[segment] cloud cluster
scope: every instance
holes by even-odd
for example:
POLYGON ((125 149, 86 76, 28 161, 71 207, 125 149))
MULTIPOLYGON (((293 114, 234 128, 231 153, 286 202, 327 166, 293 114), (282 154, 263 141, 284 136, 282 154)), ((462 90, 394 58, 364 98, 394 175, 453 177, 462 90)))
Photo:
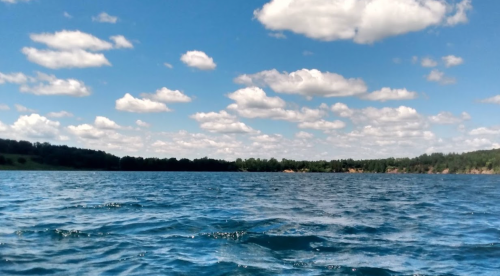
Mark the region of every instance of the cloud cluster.
POLYGON ((118 17, 114 16, 112 16, 106 13, 107 12, 103 12, 96 16, 94 16, 92 17, 92 21, 96 22, 105 23, 109 23, 114 24, 118 21, 118 17))
POLYGON ((275 31, 281 31, 288 30, 315 39, 328 41, 339 40, 352 40, 357 43, 364 44, 372 43, 388 37, 400 35, 411 32, 420 31, 432 26, 446 25, 451 26, 467 22, 467 11, 472 8, 470 0, 464 0, 458 4, 449 3, 445 0, 369 0, 355 1, 333 0, 271 0, 260 9, 254 10, 254 17, 268 29, 275 31))
POLYGON ((30 37, 34 42, 45 44, 49 49, 39 49, 32 47, 24 47, 21 52, 25 54, 28 60, 45 67, 53 69, 68 68, 82 68, 91 67, 112 66, 103 53, 96 53, 96 52, 120 48, 133 48, 133 44, 123 36, 119 35, 110 37, 114 44, 98 38, 90 34, 79 31, 73 31, 63 30, 55 33, 49 33, 31 34, 30 37))
POLYGON ((154 93, 142 93, 140 96, 143 98, 134 98, 131 94, 127 93, 121 98, 116 101, 116 109, 123 111, 139 113, 167 112, 173 111, 167 107, 164 103, 186 103, 191 102, 192 99, 179 90, 171 90, 165 87, 160 88, 154 93))
POLYGON ((90 88, 85 85, 84 82, 74 79, 58 79, 53 75, 49 75, 42 73, 38 72, 36 78, 37 84, 32 86, 24 84, 20 87, 20 91, 26 93, 30 93, 36 95, 64 95, 69 96, 80 97, 89 96, 91 92, 90 88))
POLYGON ((226 112, 223 110, 219 112, 198 113, 191 115, 191 118, 195 120, 200 123, 200 128, 201 128, 210 132, 225 133, 256 133, 258 132, 245 124, 245 123, 238 121, 237 117, 226 112))

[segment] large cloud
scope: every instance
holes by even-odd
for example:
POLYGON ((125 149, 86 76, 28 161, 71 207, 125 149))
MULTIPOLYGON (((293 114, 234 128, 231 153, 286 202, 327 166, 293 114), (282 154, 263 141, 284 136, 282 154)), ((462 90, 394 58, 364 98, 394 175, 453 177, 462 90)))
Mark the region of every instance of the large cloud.
POLYGON ((133 44, 121 35, 111 36, 110 38, 114 43, 109 42, 96 37, 90 34, 76 30, 74 31, 63 30, 55 33, 47 33, 31 34, 30 37, 33 41, 45 44, 49 49, 39 49, 31 47, 24 47, 22 51, 30 61, 51 69, 68 68, 80 68, 91 67, 110 66, 111 64, 102 53, 94 53, 97 51, 102 51, 117 48, 133 48, 133 44))
POLYGON ((81 68, 92 67, 111 66, 111 64, 102 53, 93 53, 80 49, 68 51, 41 50, 29 47, 25 47, 21 50, 27 57, 29 61, 51 69, 70 68, 81 68))
POLYGON ((238 76, 235 80, 236 83, 243 84, 250 86, 254 85, 259 86, 268 86, 277 93, 298 94, 310 97, 314 96, 329 97, 340 97, 358 95, 366 93, 367 88, 363 80, 353 78, 347 79, 340 75, 335 73, 326 72, 322 72, 316 69, 303 69, 289 73, 285 72, 281 73, 274 69, 252 74, 246 74, 238 76))
POLYGON ((197 68, 201 70, 214 70, 216 67, 216 63, 214 62, 212 57, 210 57, 205 53, 201 51, 193 50, 195 51, 189 51, 182 55, 180 60, 188 66, 191 67, 197 68))
POLYGON ((171 111, 164 103, 156 102, 149 99, 141 99, 133 97, 131 94, 127 93, 121 98, 116 100, 116 104, 115 109, 122 111, 140 113, 166 112, 171 111))
POLYGON ((411 32, 420 31, 429 27, 445 24, 454 25, 467 22, 466 11, 470 9, 470 0, 465 0, 454 6, 444 0, 272 0, 260 9, 254 11, 254 16, 268 29, 277 31, 288 30, 315 39, 328 41, 339 40, 352 40, 357 43, 372 43, 387 37, 400 35, 411 32), (456 13, 449 16, 452 11, 448 6, 452 6, 456 13))
POLYGON ((44 117, 37 114, 33 114, 27 115, 20 116, 18 120, 10 127, 15 132, 16 136, 21 137, 34 139, 39 140, 39 139, 56 140, 65 140, 65 137, 60 135, 60 123, 56 121, 52 121, 44 117))

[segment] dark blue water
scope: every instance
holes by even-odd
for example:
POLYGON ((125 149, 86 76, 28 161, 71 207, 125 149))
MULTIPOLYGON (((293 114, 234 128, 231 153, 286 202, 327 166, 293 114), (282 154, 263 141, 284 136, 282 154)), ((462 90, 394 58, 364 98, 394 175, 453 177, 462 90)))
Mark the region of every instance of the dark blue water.
POLYGON ((0 275, 293 275, 500 275, 500 176, 386 175, 231 173, 12 172, 0 172, 0 275))

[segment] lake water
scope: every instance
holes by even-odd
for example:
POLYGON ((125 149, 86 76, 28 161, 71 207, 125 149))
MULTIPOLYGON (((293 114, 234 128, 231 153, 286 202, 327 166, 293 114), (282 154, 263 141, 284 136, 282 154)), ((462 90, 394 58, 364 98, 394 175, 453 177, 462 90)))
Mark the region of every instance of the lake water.
POLYGON ((28 172, 0 172, 0 275, 7 275, 318 275, 500 275, 500 176, 333 174, 233 173, 28 172))

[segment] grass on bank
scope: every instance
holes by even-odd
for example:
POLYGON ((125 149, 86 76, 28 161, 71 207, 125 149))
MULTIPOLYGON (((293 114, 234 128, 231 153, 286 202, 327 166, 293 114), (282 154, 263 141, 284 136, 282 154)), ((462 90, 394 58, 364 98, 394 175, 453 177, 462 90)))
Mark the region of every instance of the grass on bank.
POLYGON ((33 155, 8 154, 7 154, 0 154, 0 170, 51 170, 55 171, 64 170, 74 170, 73 168, 43 164, 33 161, 33 159, 37 157, 33 155))

